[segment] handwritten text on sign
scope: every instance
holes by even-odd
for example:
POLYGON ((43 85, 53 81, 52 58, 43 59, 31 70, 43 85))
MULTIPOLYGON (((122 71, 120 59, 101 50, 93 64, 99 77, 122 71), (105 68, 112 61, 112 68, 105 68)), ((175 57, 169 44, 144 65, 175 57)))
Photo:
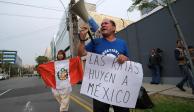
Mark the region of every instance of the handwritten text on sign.
POLYGON ((115 58, 110 57, 102 55, 95 54, 93 53, 89 53, 87 57, 86 62, 84 76, 81 89, 81 93, 89 96, 100 101, 113 105, 115 105, 123 107, 134 108, 136 104, 137 99, 142 82, 143 77, 143 73, 141 64, 135 62, 129 61, 128 61, 123 64, 119 64, 115 58))

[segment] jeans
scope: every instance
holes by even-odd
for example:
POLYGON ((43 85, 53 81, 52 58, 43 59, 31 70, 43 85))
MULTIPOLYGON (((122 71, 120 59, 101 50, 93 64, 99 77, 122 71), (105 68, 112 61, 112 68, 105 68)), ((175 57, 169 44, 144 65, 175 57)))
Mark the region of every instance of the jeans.
POLYGON ((160 69, 160 65, 152 65, 151 72, 152 70, 152 81, 150 82, 154 83, 158 83, 159 85, 160 81, 160 74, 161 70, 160 69))
POLYGON ((191 71, 189 67, 190 66, 184 65, 179 65, 179 69, 180 67, 181 72, 184 76, 182 80, 176 85, 178 85, 182 87, 183 87, 184 84, 188 81, 189 81, 189 84, 193 91, 194 91, 194 82, 191 71))

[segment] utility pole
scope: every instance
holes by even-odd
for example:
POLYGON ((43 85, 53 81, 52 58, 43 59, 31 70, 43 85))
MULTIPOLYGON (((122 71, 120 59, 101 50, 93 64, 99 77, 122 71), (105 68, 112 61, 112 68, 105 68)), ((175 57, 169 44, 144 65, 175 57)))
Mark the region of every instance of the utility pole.
POLYGON ((69 9, 68 13, 69 19, 69 28, 70 26, 69 31, 69 35, 70 49, 71 53, 73 57, 76 56, 77 56, 77 50, 79 41, 78 34, 78 20, 76 15, 72 13, 71 14, 71 10, 70 12, 72 6, 75 4, 75 0, 71 0, 70 4, 69 5, 69 9))

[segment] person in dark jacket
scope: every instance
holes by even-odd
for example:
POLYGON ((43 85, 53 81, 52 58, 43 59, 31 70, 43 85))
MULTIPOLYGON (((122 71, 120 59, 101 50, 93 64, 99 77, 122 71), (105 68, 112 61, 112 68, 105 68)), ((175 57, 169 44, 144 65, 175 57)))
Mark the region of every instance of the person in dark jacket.
POLYGON ((160 55, 154 47, 151 51, 151 53, 149 57, 149 67, 150 65, 149 69, 150 68, 152 72, 152 81, 149 83, 154 84, 159 84, 160 82, 161 67, 160 63, 161 65, 161 56, 160 55))
POLYGON ((176 49, 174 51, 175 59, 177 60, 178 64, 179 67, 181 72, 184 77, 183 78, 176 86, 178 88, 182 91, 186 91, 183 87, 186 82, 189 81, 189 85, 191 86, 192 90, 192 94, 194 94, 194 83, 191 72, 190 68, 189 63, 188 63, 184 53, 185 47, 184 49, 182 40, 177 40, 176 45, 176 49))

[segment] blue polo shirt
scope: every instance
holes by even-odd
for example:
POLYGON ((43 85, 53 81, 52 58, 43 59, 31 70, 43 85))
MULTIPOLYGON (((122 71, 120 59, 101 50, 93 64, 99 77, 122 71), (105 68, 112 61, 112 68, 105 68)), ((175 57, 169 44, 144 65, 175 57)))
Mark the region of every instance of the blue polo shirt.
POLYGON ((88 52, 91 52, 104 55, 115 57, 118 57, 119 54, 122 54, 128 57, 129 58, 128 48, 126 42, 124 40, 117 38, 114 41, 110 42, 104 38, 97 38, 95 39, 94 40, 95 44, 91 43, 93 42, 88 43, 85 47, 88 52))

